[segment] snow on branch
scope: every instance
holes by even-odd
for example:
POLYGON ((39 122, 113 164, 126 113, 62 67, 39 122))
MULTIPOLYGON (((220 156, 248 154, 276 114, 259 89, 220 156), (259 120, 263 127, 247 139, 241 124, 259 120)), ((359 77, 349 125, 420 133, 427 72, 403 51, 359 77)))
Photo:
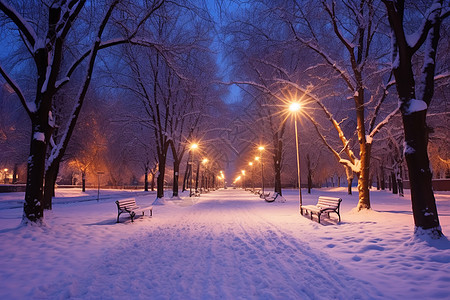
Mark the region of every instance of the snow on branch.
POLYGON ((84 5, 87 0, 73 0, 67 2, 62 10, 61 15, 62 15, 56 26, 57 33, 60 38, 65 39, 72 25, 79 14, 84 5))
POLYGON ((396 115, 397 115, 400 109, 398 106, 394 111, 389 114, 386 118, 375 127, 366 138, 367 143, 372 143, 374 135, 378 132, 387 124, 388 124, 391 119, 396 115))
POLYGON ((90 52, 87 68, 83 82, 81 86, 72 111, 69 121, 61 139, 57 146, 52 149, 51 154, 46 163, 46 169, 48 169, 53 162, 59 160, 63 156, 68 144, 71 135, 74 129, 86 94, 90 83, 95 61, 99 48, 101 41, 101 37, 114 8, 119 2, 119 0, 115 0, 110 6, 99 27, 96 37, 95 41, 90 52))
POLYGON ((344 159, 342 159, 338 162, 346 166, 351 169, 354 173, 359 174, 361 171, 361 164, 359 159, 355 159, 355 163, 352 163, 351 161, 344 159))
POLYGON ((435 0, 431 6, 425 14, 426 16, 418 30, 414 34, 405 36, 409 47, 412 49, 412 53, 415 53, 422 45, 425 41, 431 28, 432 28, 439 17, 442 9, 442 6, 439 0, 435 0))
POLYGON ((337 62, 333 59, 315 43, 309 40, 306 40, 300 37, 295 30, 292 24, 291 25, 291 29, 294 34, 296 39, 309 48, 318 54, 324 59, 328 66, 331 66, 339 75, 345 82, 350 90, 353 91, 355 90, 352 77, 347 73, 345 69, 339 66, 337 62))

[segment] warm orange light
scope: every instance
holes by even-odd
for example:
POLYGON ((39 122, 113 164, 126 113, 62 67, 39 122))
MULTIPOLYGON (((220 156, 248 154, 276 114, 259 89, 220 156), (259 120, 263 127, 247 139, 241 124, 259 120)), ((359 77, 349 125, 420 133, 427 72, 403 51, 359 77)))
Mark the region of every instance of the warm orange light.
POLYGON ((194 150, 198 148, 198 144, 194 143, 192 145, 191 143, 190 149, 194 150))
POLYGON ((253 162, 249 162, 249 166, 253 166, 253 162))
POLYGON ((260 146, 259 145, 258 150, 262 151, 266 149, 262 146, 260 146))
POLYGON ((259 161, 260 157, 256 156, 255 159, 257 161, 259 161))
POLYGON ((4 172, 7 172, 9 170, 6 168, 5 167, 4 172))
POLYGON ((245 172, 245 170, 241 170, 242 175, 246 176, 245 175, 246 170, 245 172))
POLYGON ((206 159, 205 157, 202 161, 203 164, 206 164, 208 161, 207 157, 206 159))
POLYGON ((294 102, 290 104, 289 109, 292 112, 296 112, 300 110, 301 108, 301 104, 298 102, 294 102))

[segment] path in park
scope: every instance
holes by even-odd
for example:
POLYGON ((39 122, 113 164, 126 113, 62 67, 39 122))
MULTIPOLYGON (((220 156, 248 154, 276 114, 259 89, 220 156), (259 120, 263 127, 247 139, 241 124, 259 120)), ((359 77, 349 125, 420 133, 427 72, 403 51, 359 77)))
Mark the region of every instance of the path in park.
POLYGON ((366 282, 354 278, 349 270, 317 248, 313 248, 297 234, 308 220, 300 217, 295 210, 287 210, 283 203, 267 203, 252 194, 239 190, 228 189, 205 194, 198 198, 173 201, 155 208, 155 216, 151 218, 140 218, 134 223, 117 224, 119 230, 128 230, 130 236, 108 246, 100 255, 96 254, 86 265, 85 271, 66 276, 55 282, 47 284, 40 291, 43 297, 66 297, 100 299, 120 299, 137 297, 143 299, 339 299, 376 298, 378 292, 366 282))

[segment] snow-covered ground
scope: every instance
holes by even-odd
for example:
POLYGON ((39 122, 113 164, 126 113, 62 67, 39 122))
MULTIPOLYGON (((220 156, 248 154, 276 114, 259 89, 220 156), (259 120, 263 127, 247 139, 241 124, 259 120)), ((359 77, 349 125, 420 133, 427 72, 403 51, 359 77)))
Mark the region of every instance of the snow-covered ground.
MULTIPOLYGON (((53 211, 45 213, 45 227, 20 227, 23 193, 0 194, 0 299, 265 299, 450 299, 450 242, 445 239, 433 244, 412 237, 413 225, 409 195, 402 198, 383 191, 370 192, 373 211, 358 213, 352 211, 357 202, 357 195, 348 196, 343 188, 313 190, 313 195, 303 194, 305 204, 315 204, 319 195, 342 197, 342 222, 337 225, 335 215, 320 224, 298 214, 298 192, 288 189, 283 193, 288 202, 268 203, 243 190, 223 189, 194 198, 184 197, 180 200, 166 200, 164 205, 155 206, 153 217, 140 217, 132 224, 124 214, 119 224, 115 224, 117 209, 114 200, 134 196, 137 202, 148 206, 155 198, 154 192, 118 191, 102 191, 98 203, 96 189, 85 193, 68 189, 58 189, 53 211)), ((450 193, 440 192, 436 196, 440 219, 444 234, 450 235, 450 193)))

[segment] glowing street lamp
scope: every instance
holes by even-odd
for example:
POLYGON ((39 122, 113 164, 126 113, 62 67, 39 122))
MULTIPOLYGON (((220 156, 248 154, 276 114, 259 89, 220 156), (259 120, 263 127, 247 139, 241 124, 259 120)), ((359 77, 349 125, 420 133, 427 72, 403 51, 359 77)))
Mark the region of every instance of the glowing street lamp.
POLYGON ((301 181, 300 162, 299 151, 298 132, 297 127, 297 116, 299 112, 301 109, 301 104, 298 102, 292 102, 289 107, 289 111, 293 113, 294 115, 295 134, 296 140, 296 145, 297 165, 298 184, 299 194, 299 205, 301 208, 302 204, 301 183, 301 181))
POLYGON ((188 196, 192 197, 193 193, 193 173, 194 157, 194 151, 198 148, 198 144, 194 143, 190 145, 191 159, 190 177, 191 177, 190 188, 190 195, 188 196))

